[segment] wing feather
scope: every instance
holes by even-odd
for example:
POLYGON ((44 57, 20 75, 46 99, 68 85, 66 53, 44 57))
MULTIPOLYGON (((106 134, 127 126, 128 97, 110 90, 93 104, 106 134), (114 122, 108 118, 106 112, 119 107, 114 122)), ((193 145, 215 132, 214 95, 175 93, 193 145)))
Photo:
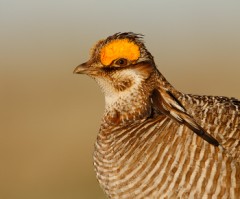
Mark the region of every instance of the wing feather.
POLYGON ((152 94, 152 100, 154 109, 158 112, 162 113, 173 119, 179 123, 185 125, 189 128, 195 133, 209 143, 215 146, 219 146, 219 142, 211 135, 202 128, 195 120, 192 116, 188 114, 185 108, 175 96, 169 91, 168 90, 159 88, 159 90, 155 89, 152 94))

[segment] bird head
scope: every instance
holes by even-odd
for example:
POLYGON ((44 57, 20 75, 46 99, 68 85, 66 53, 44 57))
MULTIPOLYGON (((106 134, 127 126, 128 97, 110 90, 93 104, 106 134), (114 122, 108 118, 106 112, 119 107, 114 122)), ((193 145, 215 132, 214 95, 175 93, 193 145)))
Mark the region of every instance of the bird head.
POLYGON ((184 96, 170 85, 157 69, 154 62, 153 57, 147 50, 142 40, 143 35, 130 32, 125 33, 117 33, 97 43, 92 50, 90 59, 86 62, 76 67, 73 73, 82 74, 86 74, 95 79, 102 89, 105 96, 105 110, 104 121, 109 124, 111 123, 115 124, 135 121, 138 119, 147 118, 154 113, 166 115, 180 124, 184 124, 205 140, 218 147, 219 142, 204 130, 187 111, 178 99, 177 96, 184 96))
POLYGON ((143 35, 139 34, 135 34, 131 32, 126 33, 117 33, 109 37, 104 40, 100 40, 94 47, 91 52, 91 56, 89 60, 85 63, 81 64, 75 68, 74 73, 81 74, 86 74, 96 80, 104 92, 105 96, 120 94, 128 89, 132 89, 138 86, 147 79, 155 68, 153 57, 147 50, 142 40, 143 35))

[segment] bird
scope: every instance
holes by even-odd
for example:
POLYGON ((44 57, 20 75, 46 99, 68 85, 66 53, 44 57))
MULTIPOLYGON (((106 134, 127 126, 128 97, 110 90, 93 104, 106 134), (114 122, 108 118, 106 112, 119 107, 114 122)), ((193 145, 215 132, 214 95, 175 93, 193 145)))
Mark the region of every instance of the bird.
POLYGON ((131 32, 118 32, 100 41, 91 49, 90 59, 86 62, 77 66, 74 70, 74 74, 86 74, 97 82, 105 96, 105 108, 94 148, 93 161, 98 182, 108 198, 115 199, 143 199, 147 198, 154 199, 185 199, 189 198, 200 199, 240 199, 240 103, 239 99, 220 96, 215 96, 188 94, 179 91, 170 84, 158 69, 151 54, 147 49, 144 42, 144 35, 131 32))

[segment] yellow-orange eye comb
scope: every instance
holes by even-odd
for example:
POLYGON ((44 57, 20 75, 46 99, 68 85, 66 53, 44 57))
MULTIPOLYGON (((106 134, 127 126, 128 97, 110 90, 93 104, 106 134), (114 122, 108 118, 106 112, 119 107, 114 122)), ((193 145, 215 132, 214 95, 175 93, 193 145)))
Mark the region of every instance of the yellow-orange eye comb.
POLYGON ((107 65, 111 64, 113 60, 120 58, 124 58, 129 60, 132 61, 137 60, 140 56, 140 50, 138 45, 137 45, 133 42, 127 39, 117 39, 119 40, 115 40, 107 44, 102 49, 100 55, 101 62, 103 65, 107 65))

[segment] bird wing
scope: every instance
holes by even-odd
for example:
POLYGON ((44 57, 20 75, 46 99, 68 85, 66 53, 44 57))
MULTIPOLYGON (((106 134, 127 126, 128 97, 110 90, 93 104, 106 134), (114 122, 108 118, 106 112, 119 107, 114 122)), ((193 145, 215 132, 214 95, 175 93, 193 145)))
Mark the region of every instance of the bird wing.
POLYGON ((239 162, 240 162, 240 102, 238 99, 225 97, 206 96, 190 95, 185 95, 181 101, 189 112, 202 127, 206 130, 218 140, 221 146, 226 150, 228 154, 239 162), (189 99, 191 101, 189 104, 189 99))
POLYGON ((188 127, 195 133, 206 141, 213 145, 218 146, 219 144, 217 140, 199 125, 193 117, 187 112, 185 108, 181 103, 174 95, 171 91, 161 86, 157 88, 159 89, 154 89, 152 95, 151 100, 152 98, 152 103, 153 107, 157 112, 162 113, 173 119, 179 123, 182 124, 186 125, 188 127))

